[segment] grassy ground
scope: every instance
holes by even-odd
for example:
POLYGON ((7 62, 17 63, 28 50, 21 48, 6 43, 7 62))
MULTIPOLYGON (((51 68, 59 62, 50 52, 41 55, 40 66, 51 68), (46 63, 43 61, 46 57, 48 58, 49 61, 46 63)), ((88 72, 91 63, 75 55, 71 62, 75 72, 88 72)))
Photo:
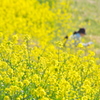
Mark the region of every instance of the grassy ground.
POLYGON ((89 23, 88 22, 92 23, 89 25, 91 26, 87 25, 88 31, 89 33, 87 34, 94 35, 100 35, 99 31, 100 33, 100 26, 99 28, 100 24, 100 5, 99 7, 100 3, 100 0, 74 0, 74 9, 77 9, 77 14, 75 14, 75 17, 80 16, 81 18, 79 22, 80 23, 85 22, 89 23))
POLYGON ((86 37, 87 39, 95 42, 94 45, 95 43, 95 49, 96 53, 100 56, 100 5, 99 7, 100 3, 100 0, 72 0, 74 1, 74 5, 72 6, 73 8, 76 12, 73 12, 73 21, 75 24, 75 26, 77 30, 79 26, 81 26, 86 27, 87 31, 87 35, 86 37), (82 23, 85 23, 83 26, 82 23))

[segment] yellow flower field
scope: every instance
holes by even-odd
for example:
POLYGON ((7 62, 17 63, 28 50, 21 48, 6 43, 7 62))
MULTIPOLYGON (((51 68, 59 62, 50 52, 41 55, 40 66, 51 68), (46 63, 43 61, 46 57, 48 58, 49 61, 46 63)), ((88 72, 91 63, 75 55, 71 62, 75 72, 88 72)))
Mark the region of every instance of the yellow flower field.
POLYGON ((72 4, 71 0, 60 2, 61 1, 56 2, 52 2, 52 8, 49 4, 49 2, 40 3, 38 0, 0 0, 0 100, 100 100, 100 66, 97 62, 99 59, 95 57, 95 53, 88 48, 82 48, 80 45, 78 49, 72 50, 69 48, 62 48, 62 42, 58 41, 60 37, 62 40, 63 34, 61 33, 66 33, 69 28, 70 30, 74 23, 72 23, 71 18, 72 17, 70 4, 72 4))

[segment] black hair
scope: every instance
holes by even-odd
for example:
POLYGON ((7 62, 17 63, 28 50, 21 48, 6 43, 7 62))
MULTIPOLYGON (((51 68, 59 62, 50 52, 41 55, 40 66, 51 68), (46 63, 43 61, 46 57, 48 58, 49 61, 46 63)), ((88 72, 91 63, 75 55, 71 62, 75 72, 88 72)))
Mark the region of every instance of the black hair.
POLYGON ((68 36, 65 36, 65 39, 68 39, 68 36))
POLYGON ((76 30, 73 34, 74 35, 78 33, 76 30))
POLYGON ((73 35, 78 34, 76 33, 81 33, 86 34, 86 32, 85 28, 80 28, 79 30, 74 32, 73 35))

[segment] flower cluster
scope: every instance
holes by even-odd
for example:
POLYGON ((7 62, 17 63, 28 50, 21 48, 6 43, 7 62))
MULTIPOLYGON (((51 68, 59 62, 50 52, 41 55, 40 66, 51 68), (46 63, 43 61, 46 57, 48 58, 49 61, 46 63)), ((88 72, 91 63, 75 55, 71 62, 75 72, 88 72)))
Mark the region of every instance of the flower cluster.
POLYGON ((48 2, 40 3, 36 0, 2 0, 0 4, 0 14, 1 12, 0 21, 0 100, 99 100, 100 98, 100 73, 100 66, 97 62, 98 58, 95 58, 95 53, 87 49, 80 50, 78 49, 74 52, 69 49, 67 50, 63 49, 63 44, 60 42, 54 42, 60 37, 60 33, 65 32, 70 28, 71 20, 70 5, 70 1, 62 2, 56 2, 59 4, 54 4, 51 9, 48 2))

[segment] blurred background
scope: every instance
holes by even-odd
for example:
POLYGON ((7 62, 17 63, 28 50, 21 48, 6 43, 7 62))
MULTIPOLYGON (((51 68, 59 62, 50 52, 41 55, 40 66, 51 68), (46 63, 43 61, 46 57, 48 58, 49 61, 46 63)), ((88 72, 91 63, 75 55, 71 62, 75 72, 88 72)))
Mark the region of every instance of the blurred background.
POLYGON ((24 1, 17 0, 19 1, 14 0, 10 1, 11 0, 4 0, 0 2, 0 10, 1 14, 0 19, 1 24, 0 25, 0 34, 1 34, 5 35, 1 39, 0 41, 4 40, 4 38, 8 37, 8 40, 10 40, 12 36, 17 34, 21 42, 22 37, 21 36, 28 34, 34 41, 33 42, 37 44, 40 43, 40 45, 45 44, 49 41, 49 42, 53 43, 56 41, 62 41, 65 36, 67 35, 71 35, 73 32, 78 30, 78 29, 83 27, 86 28, 87 32, 87 34, 84 39, 85 39, 86 42, 93 41, 94 43, 94 48, 91 50, 95 51, 98 56, 100 56, 100 12, 100 0, 33 0, 35 1, 29 0, 22 0, 24 1))
POLYGON ((100 57, 100 0, 74 0, 73 10, 74 9, 76 9, 76 12, 73 14, 75 23, 77 23, 77 25, 80 25, 82 23, 87 23, 85 27, 86 27, 87 31, 87 38, 94 41, 95 46, 95 50, 98 56, 99 55, 100 57), (80 16, 80 18, 78 21, 78 17, 80 16))

